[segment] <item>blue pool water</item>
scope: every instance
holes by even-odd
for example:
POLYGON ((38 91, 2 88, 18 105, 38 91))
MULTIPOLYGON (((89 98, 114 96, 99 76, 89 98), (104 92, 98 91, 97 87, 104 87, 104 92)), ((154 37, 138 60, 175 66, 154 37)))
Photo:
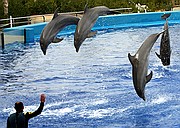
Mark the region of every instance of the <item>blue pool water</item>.
POLYGON ((145 93, 147 101, 144 101, 137 96, 133 86, 131 73, 132 67, 127 57, 128 53, 134 54, 146 38, 151 34, 162 31, 164 26, 144 28, 99 31, 95 37, 86 40, 81 47, 79 53, 76 53, 73 44, 73 35, 65 36, 63 41, 58 44, 53 44, 49 46, 46 57, 42 53, 38 42, 32 46, 26 46, 16 43, 6 47, 5 51, 0 51, 0 111, 0 127, 5 128, 7 117, 14 112, 13 106, 16 101, 22 101, 26 107, 24 111, 33 111, 39 106, 39 95, 44 92, 47 97, 44 110, 41 115, 30 120, 29 125, 30 128, 124 128, 135 127, 140 128, 151 127, 155 128, 180 127, 180 78, 180 49, 179 45, 180 25, 174 25, 169 28, 171 39, 172 54, 171 65, 167 67, 163 67, 159 59, 156 57, 155 52, 159 52, 160 38, 155 44, 150 54, 149 71, 153 71, 153 79, 146 85, 145 93))

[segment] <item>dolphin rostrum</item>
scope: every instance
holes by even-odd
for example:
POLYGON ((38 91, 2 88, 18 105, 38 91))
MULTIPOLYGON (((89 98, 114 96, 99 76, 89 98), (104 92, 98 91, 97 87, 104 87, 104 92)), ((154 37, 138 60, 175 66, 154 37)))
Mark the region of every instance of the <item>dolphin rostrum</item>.
POLYGON ((99 6, 92 8, 88 8, 86 3, 86 5, 84 10, 84 14, 83 16, 79 21, 77 27, 76 25, 76 29, 74 37, 74 45, 76 49, 76 52, 78 52, 81 45, 86 38, 91 37, 97 33, 95 32, 91 32, 91 28, 93 27, 99 16, 101 16, 107 14, 114 14, 118 12, 110 11, 110 9, 104 6, 99 6))
POLYGON ((46 51, 49 44, 52 43, 57 43, 63 40, 63 38, 57 38, 56 35, 64 28, 69 25, 77 25, 77 24, 79 20, 79 18, 69 15, 58 15, 58 8, 57 8, 52 19, 44 28, 41 34, 40 38, 40 42, 41 50, 43 51, 44 55, 46 55, 46 51))
POLYGON ((136 91, 137 95, 145 101, 145 94, 144 96, 145 91, 145 87, 146 83, 148 83, 151 79, 153 74, 151 70, 151 73, 148 75, 147 76, 148 71, 148 67, 149 55, 152 48, 154 44, 158 38, 161 33, 157 33, 149 36, 144 42, 138 50, 134 56, 131 56, 129 52, 128 55, 128 56, 130 63, 131 61, 132 67, 132 74, 134 87, 136 91))
POLYGON ((157 52, 156 54, 161 60, 162 64, 165 66, 171 65, 170 64, 171 49, 170 44, 170 38, 168 28, 168 22, 167 18, 172 14, 169 13, 167 14, 163 14, 165 15, 161 16, 163 20, 164 18, 166 21, 164 25, 164 29, 165 31, 162 35, 160 47, 160 56, 157 52))

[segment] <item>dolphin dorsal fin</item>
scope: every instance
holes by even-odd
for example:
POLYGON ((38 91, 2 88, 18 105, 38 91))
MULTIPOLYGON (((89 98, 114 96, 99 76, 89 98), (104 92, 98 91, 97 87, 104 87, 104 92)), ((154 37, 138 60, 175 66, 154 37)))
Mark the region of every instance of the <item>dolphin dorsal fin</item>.
POLYGON ((58 16, 58 12, 59 8, 57 8, 54 13, 54 15, 52 19, 52 20, 56 18, 58 16))
POLYGON ((151 79, 153 74, 152 70, 151 73, 147 76, 146 77, 146 83, 148 83, 151 79))
POLYGON ((84 14, 87 12, 88 8, 88 2, 85 6, 84 10, 84 14))

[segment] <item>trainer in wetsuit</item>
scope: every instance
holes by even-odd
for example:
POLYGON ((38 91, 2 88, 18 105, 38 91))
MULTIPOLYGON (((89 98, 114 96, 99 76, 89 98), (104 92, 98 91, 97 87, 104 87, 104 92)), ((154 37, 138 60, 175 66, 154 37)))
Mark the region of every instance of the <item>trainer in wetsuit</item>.
POLYGON ((7 124, 7 128, 28 128, 28 123, 29 119, 30 119, 40 114, 41 114, 42 111, 44 106, 45 99, 45 95, 43 94, 41 94, 40 99, 41 102, 39 107, 36 111, 32 112, 23 113, 25 112, 23 112, 24 106, 22 102, 17 102, 15 103, 15 107, 14 107, 16 111, 17 112, 12 114, 8 117, 7 124))

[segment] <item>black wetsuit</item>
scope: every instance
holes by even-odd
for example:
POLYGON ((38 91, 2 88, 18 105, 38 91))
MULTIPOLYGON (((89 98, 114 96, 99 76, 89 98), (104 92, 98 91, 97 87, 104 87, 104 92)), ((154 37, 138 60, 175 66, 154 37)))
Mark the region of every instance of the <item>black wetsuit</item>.
POLYGON ((28 128, 28 120, 38 115, 42 112, 44 106, 44 102, 41 102, 39 107, 36 111, 32 112, 23 113, 23 112, 18 113, 14 113, 9 116, 7 122, 7 128, 28 128))

